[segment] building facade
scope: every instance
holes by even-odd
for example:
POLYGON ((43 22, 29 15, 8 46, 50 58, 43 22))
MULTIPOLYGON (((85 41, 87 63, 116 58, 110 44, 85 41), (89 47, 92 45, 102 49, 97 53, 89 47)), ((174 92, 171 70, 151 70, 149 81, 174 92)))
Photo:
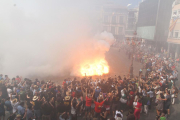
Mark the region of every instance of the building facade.
POLYGON ((139 10, 137 26, 137 35, 146 41, 146 42, 151 44, 156 47, 158 51, 161 50, 162 47, 167 49, 167 43, 166 41, 168 37, 168 32, 170 17, 171 19, 172 4, 174 0, 146 0, 141 3, 140 2, 139 10))
POLYGON ((172 57, 177 58, 179 57, 180 53, 180 0, 176 0, 173 4, 172 12, 171 17, 169 29, 169 35, 167 40, 168 44, 168 52, 172 54, 172 57))
POLYGON ((128 9, 127 24, 127 26, 125 32, 125 37, 128 38, 133 38, 134 36, 134 32, 136 31, 136 27, 138 15, 138 9, 128 9))
POLYGON ((102 8, 102 30, 105 31, 111 32, 114 36, 116 40, 116 41, 120 41, 124 40, 125 36, 125 32, 127 25, 127 14, 128 12, 127 7, 123 7, 115 5, 111 4, 113 5, 104 5, 102 8))

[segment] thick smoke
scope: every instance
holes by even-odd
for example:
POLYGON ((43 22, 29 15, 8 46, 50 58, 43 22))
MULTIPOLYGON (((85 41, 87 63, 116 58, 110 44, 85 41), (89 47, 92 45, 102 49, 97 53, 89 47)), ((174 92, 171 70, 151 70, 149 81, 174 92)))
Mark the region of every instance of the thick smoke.
POLYGON ((96 10, 96 0, 87 1, 85 0, 80 0, 76 1, 72 0, 52 0, 54 1, 46 0, 0 0, 0 13, 1 17, 0 22, 1 29, 0 30, 0 73, 10 75, 11 77, 17 75, 30 76, 34 75, 43 76, 51 76, 62 75, 68 72, 72 75, 78 75, 77 69, 79 64, 87 60, 91 61, 95 60, 91 58, 104 57, 105 52, 109 50, 110 45, 112 44, 114 39, 112 34, 105 32, 98 34, 99 20, 99 14, 96 10))

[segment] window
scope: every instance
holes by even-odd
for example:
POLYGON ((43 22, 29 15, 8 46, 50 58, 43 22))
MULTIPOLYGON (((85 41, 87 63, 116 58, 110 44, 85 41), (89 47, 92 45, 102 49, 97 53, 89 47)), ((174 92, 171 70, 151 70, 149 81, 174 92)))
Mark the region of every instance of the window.
POLYGON ((178 15, 180 15, 180 8, 178 11, 178 15))
POLYGON ((129 14, 129 17, 134 17, 134 12, 129 12, 128 16, 129 14))
POLYGON ((112 16, 112 23, 116 23, 116 16, 112 16))
POLYGON ((120 16, 119 19, 119 23, 122 24, 124 23, 123 20, 124 22, 123 18, 124 20, 123 16, 120 16))
POLYGON ((114 34, 115 34, 115 27, 112 26, 111 29, 111 33, 114 34))
POLYGON ((123 32, 123 27, 119 27, 118 29, 118 33, 120 36, 123 32))
POLYGON ((175 38, 179 38, 178 37, 179 32, 175 32, 175 38))
POLYGON ((177 11, 173 11, 173 15, 177 15, 177 11))
POLYGON ((108 21, 108 16, 106 16, 108 15, 104 16, 104 22, 108 23, 109 19, 108 21))

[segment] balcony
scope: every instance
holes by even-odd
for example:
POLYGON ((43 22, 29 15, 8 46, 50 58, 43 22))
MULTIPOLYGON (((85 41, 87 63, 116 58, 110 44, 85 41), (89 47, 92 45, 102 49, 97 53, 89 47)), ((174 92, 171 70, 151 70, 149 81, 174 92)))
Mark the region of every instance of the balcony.
POLYGON ((180 44, 180 38, 168 38, 167 42, 169 43, 180 44))

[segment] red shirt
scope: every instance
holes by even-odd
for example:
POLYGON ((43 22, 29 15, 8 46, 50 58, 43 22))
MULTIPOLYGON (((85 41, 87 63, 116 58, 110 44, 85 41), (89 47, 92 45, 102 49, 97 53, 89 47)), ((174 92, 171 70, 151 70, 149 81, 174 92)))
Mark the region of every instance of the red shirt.
POLYGON ((62 85, 63 85, 67 82, 63 81, 62 85))
POLYGON ((88 98, 86 95, 86 106, 90 107, 92 103, 92 98, 88 98))
POLYGON ((75 92, 72 92, 71 96, 74 97, 75 97, 75 92))
POLYGON ((173 64, 172 69, 175 69, 175 66, 173 64))
POLYGON ((100 102, 102 103, 96 102, 94 100, 95 107, 95 111, 96 113, 100 113, 103 105, 104 101, 100 102))
POLYGON ((16 82, 20 83, 21 81, 21 79, 19 78, 14 79, 16 80, 16 82))
POLYGON ((120 83, 123 83, 123 80, 119 80, 120 83))
POLYGON ((137 104, 135 108, 137 108, 141 109, 142 103, 137 102, 137 104))

